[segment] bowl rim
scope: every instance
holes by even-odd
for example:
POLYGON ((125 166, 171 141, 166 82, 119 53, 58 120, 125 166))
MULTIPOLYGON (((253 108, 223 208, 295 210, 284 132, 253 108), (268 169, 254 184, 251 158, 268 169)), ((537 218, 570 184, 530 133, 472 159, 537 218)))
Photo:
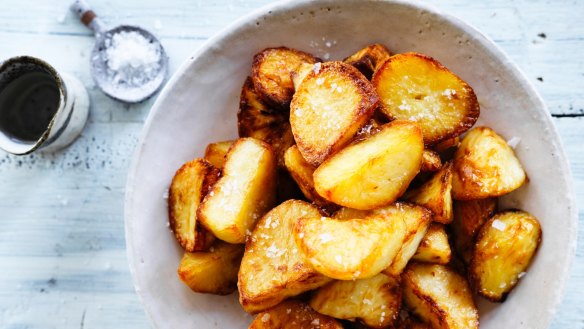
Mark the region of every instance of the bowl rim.
MULTIPOLYGON (((345 0, 333 2, 337 4, 344 2, 352 2, 389 3, 425 11, 440 17, 450 24, 464 31, 493 56, 505 62, 510 72, 519 83, 546 113, 540 117, 550 129, 551 138, 550 143, 554 144, 561 167, 559 171, 567 187, 566 201, 571 213, 566 224, 570 226, 569 246, 566 270, 563 274, 559 288, 553 298, 547 326, 551 324, 562 300, 567 283, 572 273, 573 264, 577 246, 578 226, 578 212, 571 170, 560 136, 547 106, 535 87, 526 77, 522 70, 516 65, 499 45, 473 25, 432 5, 416 0, 345 0)), ((281 0, 260 7, 240 17, 220 30, 205 41, 196 49, 191 54, 176 70, 160 92, 150 110, 139 137, 128 171, 125 188, 124 203, 124 223, 127 260, 134 288, 150 322, 157 329, 160 323, 152 316, 151 305, 146 302, 136 274, 136 262, 133 236, 131 234, 135 220, 132 211, 134 185, 136 181, 136 171, 142 157, 144 142, 154 121, 154 117, 169 92, 175 84, 188 70, 191 64, 196 61, 218 41, 243 28, 248 24, 274 12, 288 10, 295 7, 334 3, 330 0, 281 0)))

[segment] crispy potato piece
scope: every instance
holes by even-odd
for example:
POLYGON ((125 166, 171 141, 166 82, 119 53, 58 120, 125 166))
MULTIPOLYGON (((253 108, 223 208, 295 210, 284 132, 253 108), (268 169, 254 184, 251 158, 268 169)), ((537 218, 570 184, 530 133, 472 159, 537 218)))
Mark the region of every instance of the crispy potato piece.
POLYGON ((185 253, 180 263, 178 270, 178 275, 181 281, 191 288, 194 292, 224 295, 230 294, 236 290, 237 278, 238 272, 244 249, 243 245, 232 245, 218 240, 208 251, 203 252, 185 253))
POLYGON ((423 172, 435 172, 441 169, 442 167, 442 162, 440 158, 439 154, 434 151, 426 149, 424 149, 422 156, 422 163, 420 171, 423 172))
POLYGON ((437 143, 434 147, 434 148, 438 153, 442 153, 452 148, 457 147, 460 143, 460 137, 456 136, 456 137, 451 138, 441 141, 443 142, 437 143))
POLYGON ((432 221, 432 213, 426 208, 412 204, 402 203, 402 209, 405 210, 402 214, 406 227, 406 237, 398 253, 392 262, 390 266, 384 269, 383 273, 392 276, 397 276, 401 274, 410 260, 416 252, 432 221))
POLYGON ((315 63, 321 61, 310 54, 301 51, 284 47, 277 48, 268 48, 255 55, 253 59, 252 70, 252 79, 255 89, 259 92, 263 99, 273 106, 284 109, 290 104, 294 90, 294 86, 290 74, 299 67, 302 63, 315 63))
POLYGON ((217 142, 208 144, 205 151, 204 158, 206 160, 215 167, 219 169, 223 168, 225 161, 225 156, 230 148, 234 141, 223 141, 221 142, 217 142))
POLYGON ((412 258, 412 260, 430 263, 442 264, 444 265, 449 263, 451 259, 451 250, 447 234, 443 225, 438 223, 432 223, 429 227, 425 235, 420 243, 416 252, 412 258))
POLYGON ((353 143, 361 141, 366 139, 377 133, 381 130, 381 128, 383 125, 380 121, 373 117, 360 129, 359 129, 354 138, 353 143))
POLYGON ((493 216, 497 209, 497 198, 488 198, 475 200, 461 201, 455 200, 453 203, 454 218, 452 224, 453 239, 456 249, 464 261, 468 264, 472 255, 472 249, 479 230, 485 222, 493 216))
POLYGON ((376 71, 372 80, 381 100, 383 112, 391 119, 410 120, 419 124, 423 133, 425 143, 429 145, 460 135, 474 125, 479 116, 480 110, 476 95, 470 86, 434 59, 418 53, 405 53, 392 56, 376 71))
POLYGON ((293 134, 299 149, 306 161, 314 166, 320 165, 327 157, 341 149, 348 144, 357 132, 370 118, 378 104, 379 100, 370 82, 358 71, 352 66, 339 62, 328 62, 320 64, 316 64, 314 69, 308 73, 294 94, 290 107, 290 121, 293 134))
POLYGON ((359 217, 342 220, 325 217, 305 216, 298 221, 294 229, 294 236, 299 249, 308 262, 319 272, 329 277, 340 280, 362 279, 371 277, 379 273, 390 264, 400 248, 406 235, 405 224, 402 215, 404 211, 397 206, 376 212, 366 217, 359 217))
POLYGON ((251 78, 248 77, 243 86, 240 98, 240 105, 238 113, 238 131, 240 137, 252 137, 263 141, 271 145, 276 155, 280 167, 284 168, 283 156, 285 151, 291 146, 295 144, 294 137, 288 120, 289 114, 286 112, 277 112, 270 108, 260 97, 254 88, 251 78))
POLYGON ((460 200, 480 199, 504 195, 522 186, 526 181, 526 175, 512 148, 494 131, 487 127, 479 127, 472 130, 463 138, 460 146, 454 156, 452 187, 453 198, 460 200))
POLYGON ((258 314, 248 329, 343 329, 343 326, 336 320, 328 316, 318 313, 305 303, 295 300, 287 300, 272 308, 258 314))
POLYGON ((313 69, 318 70, 319 70, 322 64, 320 63, 314 63, 316 64, 308 63, 302 63, 298 68, 291 72, 291 79, 292 79, 295 90, 298 90, 299 86, 304 79, 313 69))
POLYGON ((399 285, 399 281, 384 274, 379 274, 367 279, 343 281, 334 281, 325 286, 318 289, 309 302, 309 305, 319 313, 328 315, 338 319, 355 320, 359 320, 371 328, 387 328, 392 324, 399 314, 401 306, 402 291, 399 285))
POLYGON ((404 301, 410 309, 424 320, 432 324, 433 328, 440 329, 478 329, 479 323, 477 309, 473 301, 471 292, 466 279, 445 265, 411 263, 402 276, 404 301))
POLYGON ((259 221, 248 240, 244 256, 241 265, 238 284, 240 296, 240 303, 247 312, 255 313, 276 305, 285 299, 319 287, 332 280, 320 274, 303 258, 296 245, 292 231, 300 217, 321 217, 317 208, 305 202, 296 200, 289 200, 276 207, 269 212, 259 221))
POLYGON ((319 195, 314 188, 313 173, 315 168, 304 160, 296 145, 294 145, 287 150, 284 157, 286 168, 299 187, 306 198, 312 201, 319 206, 327 208, 332 207, 331 203, 319 195))
POLYGON ((517 284, 519 280, 525 273, 541 241, 542 232, 538 220, 527 212, 517 210, 515 211, 505 211, 498 214, 485 223, 479 232, 469 268, 469 276, 472 285, 479 294, 494 302, 501 302, 505 300, 508 294, 517 284))
POLYGON ((197 210, 201 202, 211 186, 214 185, 219 175, 219 170, 215 168, 205 160, 201 159, 195 159, 182 165, 180 169, 175 173, 169 189, 168 207, 169 221, 170 227, 180 245, 188 252, 198 251, 207 249, 211 245, 214 240, 214 236, 198 223, 197 210))
POLYGON ((447 162, 440 171, 435 174, 431 179, 419 187, 406 193, 403 197, 407 200, 423 206, 431 210, 434 214, 434 220, 441 223, 446 224, 450 223, 453 217, 451 192, 452 186, 452 164, 447 162))
POLYGON ((358 51, 354 54, 344 59, 345 63, 352 65, 356 68, 366 77, 370 80, 372 78, 373 74, 384 62, 390 58, 391 54, 389 50, 385 46, 381 44, 372 44, 358 51))
POLYGON ((276 161, 271 147, 263 142, 252 138, 241 138, 234 143, 227 154, 222 176, 206 196, 198 210, 198 216, 205 227, 211 231, 216 237, 230 243, 245 243, 246 234, 254 227, 256 221, 276 203, 276 161))
POLYGON ((313 176, 317 193, 328 200, 342 206, 363 210, 372 209, 392 203, 405 192, 409 184, 419 171, 421 166, 423 149, 422 133, 415 123, 404 121, 394 121, 383 126, 378 133, 363 141, 350 145, 333 156, 316 169, 313 176))

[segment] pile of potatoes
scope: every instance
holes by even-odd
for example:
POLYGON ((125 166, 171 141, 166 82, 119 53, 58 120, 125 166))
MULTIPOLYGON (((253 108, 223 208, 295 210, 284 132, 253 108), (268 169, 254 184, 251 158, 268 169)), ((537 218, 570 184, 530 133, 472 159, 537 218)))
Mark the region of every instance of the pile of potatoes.
POLYGON ((195 292, 226 295, 238 290, 242 309, 257 316, 249 328, 479 328, 479 316, 472 293, 501 303, 524 275, 541 241, 541 228, 536 218, 522 210, 498 210, 497 198, 524 185, 528 178, 513 150, 501 136, 487 126, 472 129, 481 111, 473 88, 433 58, 417 53, 391 54, 384 45, 373 44, 340 61, 324 62, 308 53, 283 47, 265 49, 254 56, 251 74, 243 83, 238 114, 239 139, 208 144, 204 157, 187 162, 176 172, 169 189, 169 222, 178 242, 186 250, 178 270, 179 278, 195 292))

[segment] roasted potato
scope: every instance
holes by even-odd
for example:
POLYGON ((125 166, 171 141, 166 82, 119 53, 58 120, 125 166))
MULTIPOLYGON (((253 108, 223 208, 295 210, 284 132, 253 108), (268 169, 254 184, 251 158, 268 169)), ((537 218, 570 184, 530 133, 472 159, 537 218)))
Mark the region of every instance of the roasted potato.
POLYGON ((434 172, 438 171, 442 168, 442 164, 441 159, 439 154, 434 151, 426 149, 425 149, 422 155, 422 163, 420 171, 423 172, 434 172))
POLYGON ((432 178, 421 186, 404 194, 404 199, 423 206, 429 209, 433 212, 435 221, 445 224, 451 223, 453 217, 451 192, 452 186, 452 167, 451 163, 446 163, 440 171, 434 174, 432 178))
POLYGON ((370 82, 358 71, 352 66, 339 62, 329 62, 315 65, 314 69, 310 71, 302 81, 294 94, 290 107, 290 122, 295 140, 301 153, 308 163, 314 166, 318 166, 328 157, 348 144, 356 133, 370 118, 378 104, 379 99, 370 82))
POLYGON ((320 214, 317 208, 303 201, 289 200, 274 208, 259 220, 248 240, 241 265, 238 284, 240 296, 240 303, 247 312, 255 313, 276 305, 285 299, 319 287, 332 280, 320 274, 307 262, 299 251, 293 237, 293 229, 299 219, 303 217, 313 217, 320 218, 320 214))
POLYGON ((488 127, 479 127, 472 130, 462 139, 461 144, 454 156, 452 187, 453 198, 460 200, 480 199, 504 195, 518 188, 524 184, 527 177, 513 150, 502 137, 488 127))
POLYGON ((214 240, 214 236, 198 223, 197 209, 206 194, 219 177, 219 170, 214 167, 208 162, 202 159, 196 159, 186 163, 175 173, 169 189, 168 208, 170 227, 180 245, 188 252, 205 250, 211 245, 214 240))
POLYGON ((434 147, 434 148, 438 153, 442 153, 449 150, 450 149, 456 147, 458 147, 460 143, 460 139, 457 135, 456 137, 451 138, 441 141, 443 142, 437 143, 434 147))
POLYGON ((259 313, 249 327, 249 329, 343 329, 343 326, 336 320, 328 316, 319 313, 315 311, 308 305, 298 300, 287 300, 263 312, 259 313))
POLYGON ((465 82, 434 59, 418 53, 405 53, 392 56, 375 72, 372 81, 381 100, 382 110, 390 119, 407 120, 418 123, 422 130, 425 143, 431 145, 459 135, 466 131, 473 126, 479 116, 480 107, 473 89, 465 82))
POLYGON ((317 168, 313 175, 315 187, 318 194, 330 201, 346 207, 365 210, 372 209, 392 203, 405 192, 409 184, 419 171, 421 166, 423 149, 422 133, 415 123, 404 121, 394 121, 384 125, 378 133, 360 142, 350 145, 330 158, 317 168))
POLYGON ((360 129, 359 129, 354 138, 353 142, 358 142, 364 140, 377 133, 381 130, 382 123, 380 123, 377 119, 373 118, 372 118, 360 129))
POLYGON ((405 203, 399 203, 401 208, 401 215, 404 220, 406 228, 406 237, 398 253, 392 262, 390 266, 384 269, 383 273, 392 276, 399 276, 407 265, 410 260, 416 252, 432 221, 432 212, 423 207, 405 203))
POLYGON ((479 329, 478 311, 473 301, 471 292, 466 279, 445 265, 413 263, 408 266, 402 277, 404 301, 411 310, 425 321, 431 323, 433 328, 438 329, 479 329))
POLYGON ((218 142, 208 144, 205 151, 204 155, 204 159, 206 160, 215 167, 219 169, 223 168, 225 161, 225 156, 230 148, 234 141, 224 141, 218 142))
POLYGON ((248 77, 243 86, 240 98, 240 105, 238 113, 238 131, 240 137, 252 137, 263 141, 271 145, 276 155, 280 167, 284 168, 283 156, 285 151, 291 146, 295 144, 294 137, 292 133, 288 118, 289 116, 288 112, 277 112, 270 108, 260 97, 255 89, 250 77, 248 77))
POLYGON ((542 232, 538 220, 527 212, 517 210, 515 211, 504 211, 494 216, 482 226, 477 237, 469 269, 469 277, 474 288, 479 294, 495 302, 502 302, 523 276, 533 257, 541 241, 542 232))
POLYGON ((293 71, 291 73, 291 79, 292 79, 295 90, 298 90, 299 86, 306 76, 313 70, 320 70, 322 64, 320 63, 311 64, 309 63, 303 63, 293 71))
POLYGON ((399 205, 373 213, 368 216, 362 216, 341 220, 335 218, 306 216, 299 219, 294 229, 294 236, 300 252, 311 265, 319 272, 329 277, 340 280, 362 279, 371 277, 379 273, 390 264, 399 250, 406 236, 405 224, 402 216, 405 211, 399 205))
POLYGON ((198 210, 198 217, 204 226, 220 239, 230 243, 245 243, 246 234, 254 227, 256 221, 266 212, 273 207, 276 200, 276 162, 274 154, 270 146, 263 142, 252 138, 241 138, 234 143, 227 154, 222 176, 205 197, 198 210))
POLYGON ((350 320, 358 320, 362 322, 370 328, 389 328, 400 313, 402 294, 401 289, 399 285, 399 281, 384 274, 378 274, 370 278, 366 279, 342 281, 334 281, 318 289, 310 300, 309 305, 319 313, 328 315, 335 318, 350 320))
POLYGON ((285 109, 290 103, 294 90, 294 86, 290 74, 299 67, 302 63, 315 63, 321 61, 310 54, 301 51, 284 47, 277 48, 268 48, 255 55, 253 59, 252 70, 252 80, 255 88, 265 101, 271 105, 278 108, 285 109))
POLYGON ((315 168, 304 160, 296 145, 294 145, 287 150, 284 156, 285 164, 288 171, 294 180, 298 185, 306 198, 312 201, 319 206, 327 208, 335 206, 319 195, 314 188, 313 173, 315 168))
POLYGON ((390 58, 391 54, 389 50, 385 46, 381 44, 372 44, 360 50, 354 54, 344 59, 345 63, 352 65, 360 71, 367 79, 371 79, 374 73, 384 62, 390 58))
POLYGON ((454 218, 451 226, 453 235, 454 244, 457 251, 464 261, 469 264, 476 236, 479 230, 485 222, 493 216, 497 209, 497 198, 482 199, 463 201, 454 200, 453 205, 454 218))
POLYGON ((237 278, 238 272, 244 249, 243 245, 232 245, 218 240, 208 251, 189 253, 185 253, 180 263, 178 270, 178 275, 181 281, 191 288, 194 292, 222 295, 230 294, 236 290, 237 278))
POLYGON ((411 260, 429 263, 443 264, 444 265, 449 263, 451 259, 451 254, 452 254, 447 234, 443 225, 436 223, 432 223, 429 227, 425 235, 420 243, 416 252, 411 260))

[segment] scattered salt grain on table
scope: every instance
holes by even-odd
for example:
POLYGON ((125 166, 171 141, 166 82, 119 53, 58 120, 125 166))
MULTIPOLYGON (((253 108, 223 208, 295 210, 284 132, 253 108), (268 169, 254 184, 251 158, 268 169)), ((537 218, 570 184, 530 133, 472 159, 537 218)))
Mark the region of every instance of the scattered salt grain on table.
POLYGON ((108 79, 114 84, 121 87, 134 88, 142 86, 152 80, 157 76, 160 69, 161 49, 160 44, 151 41, 136 31, 122 31, 105 40, 106 49, 102 54, 107 65, 106 75, 108 79))
POLYGON ((511 139, 507 141, 507 143, 511 148, 515 149, 521 140, 519 137, 512 137, 511 139))

